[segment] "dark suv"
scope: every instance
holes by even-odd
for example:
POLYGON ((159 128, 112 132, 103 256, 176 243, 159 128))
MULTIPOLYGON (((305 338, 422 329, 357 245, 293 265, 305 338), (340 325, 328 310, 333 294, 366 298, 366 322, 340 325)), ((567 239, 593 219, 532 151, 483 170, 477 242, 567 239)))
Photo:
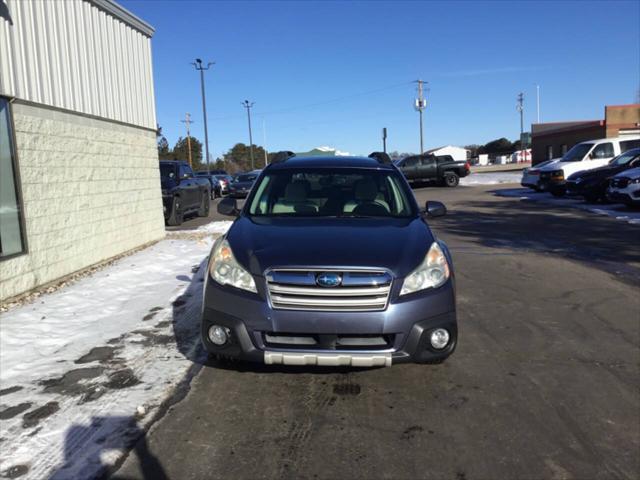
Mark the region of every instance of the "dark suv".
POLYGON ((427 202, 425 211, 421 211, 404 177, 385 154, 373 154, 370 158, 353 157, 301 158, 285 156, 263 169, 241 211, 233 198, 224 198, 217 207, 220 213, 238 217, 226 234, 215 242, 211 252, 205 286, 202 325, 202 341, 210 354, 272 364, 317 365, 387 366, 401 362, 440 363, 454 351, 457 341, 455 286, 451 256, 445 244, 433 236, 425 217, 445 215, 446 209, 440 202, 427 202))

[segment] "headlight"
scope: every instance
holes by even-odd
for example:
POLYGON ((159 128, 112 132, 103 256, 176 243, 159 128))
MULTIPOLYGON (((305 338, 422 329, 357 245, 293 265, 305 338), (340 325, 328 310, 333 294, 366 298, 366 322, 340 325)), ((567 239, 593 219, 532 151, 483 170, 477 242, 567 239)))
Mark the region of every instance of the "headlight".
POLYGON ((404 295, 428 288, 436 288, 444 284, 450 278, 450 271, 447 260, 441 248, 437 242, 433 242, 423 262, 411 273, 405 278, 403 284, 400 295, 404 295))
POLYGON ((557 170, 552 172, 551 171, 551 176, 554 177, 559 177, 564 176, 563 170, 557 170))
POLYGON ((635 178, 630 181, 630 183, 635 184, 636 184, 640 183, 640 178, 635 178))
POLYGON ((237 262, 229 245, 226 240, 216 242, 214 246, 210 263, 209 270, 211 278, 219 284, 232 286, 236 288, 253 292, 257 292, 255 282, 251 274, 247 271, 237 262))

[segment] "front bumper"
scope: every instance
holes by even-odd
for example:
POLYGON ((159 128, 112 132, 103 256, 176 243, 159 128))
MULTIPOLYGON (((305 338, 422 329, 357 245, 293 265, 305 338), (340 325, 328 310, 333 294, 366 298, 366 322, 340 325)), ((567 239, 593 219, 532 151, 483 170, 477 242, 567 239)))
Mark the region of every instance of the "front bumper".
POLYGON ((613 190, 609 189, 606 194, 607 199, 613 203, 623 203, 627 205, 640 206, 640 187, 634 190, 628 187, 620 190, 613 190))
POLYGON ((420 363, 442 360, 452 354, 456 347, 458 337, 453 280, 437 289, 409 295, 401 301, 391 302, 385 311, 357 312, 329 312, 282 310, 272 309, 260 294, 254 294, 219 285, 208 279, 205 289, 201 331, 202 341, 207 351, 213 354, 249 361, 269 364, 345 366, 364 367, 387 366, 397 363, 413 362, 420 363), (388 346, 382 349, 312 348, 281 348, 267 344, 265 334, 284 334, 317 335, 323 337, 323 345, 332 344, 331 337, 342 335, 382 335, 393 339, 388 346), (210 341, 206 333, 213 324, 229 328, 230 339, 224 346, 217 346, 210 341), (430 345, 430 333, 437 328, 446 328, 451 338, 445 349, 437 350, 430 345))

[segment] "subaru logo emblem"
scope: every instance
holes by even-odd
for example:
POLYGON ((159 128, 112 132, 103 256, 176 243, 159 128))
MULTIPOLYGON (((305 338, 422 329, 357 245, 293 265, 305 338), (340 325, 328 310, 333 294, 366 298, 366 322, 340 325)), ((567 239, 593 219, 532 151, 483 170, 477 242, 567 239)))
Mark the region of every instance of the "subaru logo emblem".
POLYGON ((335 287, 339 286, 342 282, 342 278, 341 274, 337 273, 329 272, 324 272, 326 273, 321 273, 316 276, 316 282, 318 286, 325 287, 335 287))

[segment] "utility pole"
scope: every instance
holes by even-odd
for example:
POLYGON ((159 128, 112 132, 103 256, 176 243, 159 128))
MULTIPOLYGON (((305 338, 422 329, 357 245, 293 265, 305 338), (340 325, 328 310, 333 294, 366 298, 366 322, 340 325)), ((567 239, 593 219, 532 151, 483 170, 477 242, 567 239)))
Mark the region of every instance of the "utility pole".
POLYGON ((426 107, 426 101, 423 95, 423 84, 426 83, 419 79, 415 82, 418 84, 418 97, 415 101, 415 108, 419 113, 420 137, 420 152, 421 156, 424 152, 423 133, 423 112, 426 107))
POLYGON ((249 135, 250 145, 250 149, 251 167, 253 171, 255 169, 254 160, 254 155, 252 138, 252 134, 251 119, 250 110, 252 106, 253 106, 255 102, 250 102, 246 100, 241 104, 247 109, 248 123, 249 135))
POLYGON ((383 152, 386 153, 387 149, 386 145, 387 135, 387 129, 385 126, 382 130, 383 149, 383 152))
POLYGON ((263 145, 265 168, 268 164, 268 154, 267 150, 266 131, 266 123, 264 118, 264 116, 262 120, 263 134, 263 145))
POLYGON ((186 113, 185 118, 185 120, 181 120, 181 122, 186 124, 187 137, 188 151, 188 159, 190 167, 193 168, 192 159, 191 139, 190 138, 190 124, 195 122, 192 121, 190 117, 190 113, 186 113))
POLYGON ((524 123, 523 119, 524 111, 524 94, 520 92, 517 98, 517 102, 516 110, 519 112, 520 116, 520 128, 521 138, 524 131, 524 123))
POLYGON ((521 91, 517 98, 517 102, 516 109, 520 115, 520 148, 523 153, 524 159, 526 162, 526 149, 524 143, 524 95, 521 91))
POLYGON ((537 117, 537 122, 539 125, 540 121, 540 86, 538 85, 536 85, 536 97, 537 117))
POLYGON ((209 69, 215 62, 208 62, 205 68, 201 59, 197 58, 195 62, 191 64, 194 65, 195 69, 200 71, 201 89, 203 112, 204 123, 205 145, 206 156, 207 172, 210 173, 210 163, 209 148, 208 135, 207 122, 206 105, 205 92, 204 75, 204 71, 209 69))

